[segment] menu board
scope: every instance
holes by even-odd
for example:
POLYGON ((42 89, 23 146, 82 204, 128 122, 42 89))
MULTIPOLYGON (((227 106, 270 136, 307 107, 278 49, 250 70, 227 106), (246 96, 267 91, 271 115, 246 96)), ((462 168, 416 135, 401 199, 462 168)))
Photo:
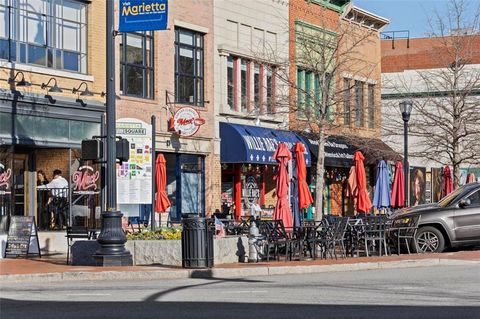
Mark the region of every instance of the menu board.
POLYGON ((154 151, 152 148, 152 129, 151 125, 137 119, 125 118, 117 120, 117 135, 127 139, 130 146, 129 153, 130 157, 128 162, 124 162, 117 167, 117 200, 119 204, 151 204, 152 176, 152 158, 154 151))
MULTIPOLYGON (((35 224, 34 217, 32 216, 12 216, 11 218, 9 230, 7 238, 7 242, 5 250, 5 257, 28 257, 31 239, 33 236, 38 246, 38 237, 35 224)), ((40 256, 40 249, 38 249, 38 253, 40 256)))

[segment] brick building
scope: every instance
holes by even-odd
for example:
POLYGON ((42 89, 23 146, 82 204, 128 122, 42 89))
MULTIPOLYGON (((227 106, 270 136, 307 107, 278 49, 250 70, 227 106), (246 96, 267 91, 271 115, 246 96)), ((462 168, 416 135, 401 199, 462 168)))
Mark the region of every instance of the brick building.
POLYGON ((380 63, 380 32, 384 26, 388 24, 388 20, 355 6, 349 1, 337 1, 319 0, 311 1, 293 0, 289 2, 290 58, 290 70, 289 74, 290 90, 290 128, 304 136, 310 147, 313 163, 309 172, 311 188, 315 191, 316 164, 319 150, 319 125, 323 125, 328 137, 325 141, 325 167, 323 196, 324 200, 323 214, 344 215, 353 213, 353 205, 345 198, 346 180, 355 150, 361 150, 366 157, 368 186, 370 190, 374 184, 376 162, 381 159, 394 159, 396 154, 380 140, 380 80, 381 76, 380 63), (327 115, 327 120, 322 120, 322 112, 327 115))
MULTIPOLYGON (((60 169, 67 181, 80 165, 79 149, 81 140, 100 133, 105 101, 101 93, 105 87, 105 42, 97 39, 105 39, 104 26, 92 22, 104 21, 105 1, 86 2, 65 0, 55 4, 48 0, 28 1, 0 1, 0 174, 2 182, 0 188, 0 215, 3 230, 6 226, 7 216, 12 215, 35 216, 40 229, 51 228, 51 212, 47 207, 48 195, 37 190, 37 171, 44 171, 48 180, 53 180, 53 169, 60 169)), ((83 196, 67 190, 65 194, 70 202, 76 201, 76 206, 71 208, 70 216, 77 215, 85 221, 87 217, 95 220, 95 213, 99 212, 100 200, 97 192, 83 196)))
MULTIPOLYGON (((117 124, 123 125, 127 122, 141 121, 150 125, 152 115, 156 116, 156 154, 163 154, 166 159, 167 173, 167 194, 172 205, 162 217, 162 223, 168 219, 179 220, 182 213, 201 214, 211 214, 214 209, 219 207, 219 181, 215 173, 217 162, 213 152, 214 141, 213 94, 213 52, 213 10, 212 1, 169 1, 168 30, 126 33, 117 37, 117 88, 118 92, 117 107, 117 124), (174 129, 182 112, 203 119, 205 124, 191 128, 174 129)), ((120 207, 126 215, 136 216, 144 214, 139 205, 122 204, 120 207)), ((129 203, 139 203, 132 200, 128 199, 129 203)), ((142 185, 146 190, 151 187, 142 185)))

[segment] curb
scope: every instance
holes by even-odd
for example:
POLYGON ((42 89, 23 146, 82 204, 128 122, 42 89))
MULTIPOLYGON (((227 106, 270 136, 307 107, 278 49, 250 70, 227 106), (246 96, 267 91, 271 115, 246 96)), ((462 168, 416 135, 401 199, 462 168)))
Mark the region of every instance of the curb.
POLYGON ((32 283, 67 281, 87 281, 114 280, 120 278, 124 280, 145 280, 149 279, 160 280, 198 278, 239 278, 253 276, 267 276, 291 274, 301 274, 354 271, 384 269, 416 268, 421 267, 428 267, 441 265, 446 266, 475 265, 480 265, 480 261, 432 258, 434 259, 409 260, 385 262, 368 262, 349 264, 319 265, 281 266, 264 266, 252 268, 226 268, 167 270, 137 271, 105 271, 101 272, 71 271, 60 273, 23 274, 19 275, 0 275, 0 284, 25 282, 32 283))

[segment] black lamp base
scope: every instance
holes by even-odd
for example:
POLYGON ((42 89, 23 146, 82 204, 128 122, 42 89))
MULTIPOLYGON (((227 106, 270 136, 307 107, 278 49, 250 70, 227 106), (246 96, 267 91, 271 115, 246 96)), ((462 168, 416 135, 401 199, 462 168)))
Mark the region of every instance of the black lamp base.
POLYGON ((122 212, 117 211, 102 212, 102 230, 97 240, 101 247, 93 256, 94 259, 97 266, 109 267, 112 266, 133 266, 133 259, 131 253, 125 249, 125 243, 127 240, 124 232, 122 228, 122 212))

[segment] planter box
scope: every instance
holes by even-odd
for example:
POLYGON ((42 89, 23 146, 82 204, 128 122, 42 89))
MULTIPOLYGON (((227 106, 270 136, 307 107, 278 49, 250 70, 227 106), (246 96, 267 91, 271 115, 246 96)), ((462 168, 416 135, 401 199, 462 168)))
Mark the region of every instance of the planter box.
MULTIPOLYGON (((127 242, 125 246, 129 250, 133 257, 134 265, 151 265, 155 264, 173 266, 181 266, 182 262, 181 249, 181 240, 132 240, 127 242)), ((248 249, 248 239, 244 236, 234 236, 214 240, 214 264, 217 265, 228 263, 243 262, 246 260, 246 253, 248 249)), ((72 247, 72 265, 94 265, 94 261, 91 255, 98 249, 99 245, 96 241, 76 241, 72 247)))

